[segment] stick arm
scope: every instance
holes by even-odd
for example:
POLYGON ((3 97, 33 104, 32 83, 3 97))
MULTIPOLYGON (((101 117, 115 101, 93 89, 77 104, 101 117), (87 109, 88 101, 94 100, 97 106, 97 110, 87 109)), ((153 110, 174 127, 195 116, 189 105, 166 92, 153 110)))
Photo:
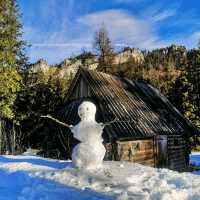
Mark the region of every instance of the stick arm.
POLYGON ((55 118, 50 115, 42 115, 39 117, 44 118, 51 119, 53 121, 61 125, 71 129, 72 127, 73 129, 73 125, 69 125, 63 122, 62 122, 55 118))

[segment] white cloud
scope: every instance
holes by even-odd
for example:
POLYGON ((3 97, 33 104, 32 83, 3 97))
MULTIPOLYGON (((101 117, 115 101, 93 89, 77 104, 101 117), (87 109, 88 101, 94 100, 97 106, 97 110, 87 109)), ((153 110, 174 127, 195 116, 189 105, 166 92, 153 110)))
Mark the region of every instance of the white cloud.
MULTIPOLYGON (((200 36, 200 32, 197 31, 187 38, 179 37, 181 38, 173 38, 170 40, 166 41, 160 38, 158 33, 159 27, 163 20, 176 15, 176 9, 166 9, 164 10, 159 8, 154 10, 154 12, 149 11, 145 17, 145 9, 143 15, 138 16, 128 13, 127 10, 117 9, 106 10, 92 13, 74 19, 74 21, 69 24, 67 19, 62 19, 60 22, 60 27, 50 32, 43 32, 40 30, 29 27, 25 27, 25 37, 27 40, 32 42, 32 46, 29 51, 31 61, 34 61, 41 57, 46 58, 50 63, 54 63, 62 61, 65 58, 74 54, 80 53, 82 49, 91 50, 92 48, 92 41, 94 36, 94 32, 104 23, 108 29, 110 37, 114 45, 117 47, 131 46, 143 49, 150 49, 162 47, 170 45, 172 43, 184 44, 188 47, 195 47, 200 36)), ((69 0, 69 11, 74 5, 74 0, 69 0)), ((136 2, 140 0, 132 0, 136 2)))
POLYGON ((70 56, 74 56, 78 54, 79 53, 81 53, 84 48, 83 44, 82 44, 79 46, 78 44, 74 46, 75 45, 70 45, 70 44, 65 46, 63 45, 53 44, 55 45, 51 46, 48 44, 47 44, 43 46, 41 45, 37 46, 33 45, 30 49, 28 55, 31 57, 30 62, 36 62, 37 60, 42 58, 47 60, 50 64, 60 63, 62 61, 66 58, 69 58, 70 56))
POLYGON ((168 9, 170 10, 165 10, 153 16, 152 19, 153 22, 158 22, 166 19, 175 15, 176 15, 176 11, 174 10, 172 10, 168 9))
POLYGON ((145 48, 149 49, 153 48, 158 47, 164 44, 164 42, 160 40, 157 34, 156 33, 156 28, 153 20, 151 20, 141 19, 129 14, 124 10, 105 10, 107 11, 103 11, 90 14, 82 17, 77 20, 78 23, 84 26, 83 28, 86 29, 88 34, 83 37, 87 37, 86 36, 91 40, 93 35, 90 34, 95 32, 94 31, 98 29, 101 25, 103 22, 106 26, 109 32, 111 38, 113 42, 119 46, 121 46, 118 44, 124 44, 134 46, 140 48, 145 48))
POLYGON ((81 47, 91 47, 91 44, 87 43, 33 43, 32 46, 35 47, 76 47, 80 48, 81 47))
MULTIPOLYGON (((41 55, 45 58, 51 63, 59 62, 65 58, 74 54, 80 53, 83 48, 87 50, 92 50, 92 41, 94 36, 94 32, 104 23, 108 29, 111 39, 113 43, 116 47, 133 46, 139 48, 145 49, 149 49, 156 48, 162 46, 166 46, 167 44, 159 38, 156 32, 156 26, 154 22, 155 18, 154 19, 150 18, 148 20, 134 16, 129 14, 124 10, 117 10, 112 9, 99 12, 92 13, 81 17, 76 20, 70 30, 74 34, 71 38, 67 33, 68 29, 62 25, 63 28, 59 31, 51 32, 42 32, 38 30, 34 29, 30 27, 26 27, 25 32, 25 37, 28 41, 32 41, 32 46, 29 51, 29 54, 32 59, 30 61, 34 61, 41 57, 41 55)), ((160 19, 164 18, 164 14, 160 15, 160 19)), ((157 18, 158 21, 158 15, 157 18)))

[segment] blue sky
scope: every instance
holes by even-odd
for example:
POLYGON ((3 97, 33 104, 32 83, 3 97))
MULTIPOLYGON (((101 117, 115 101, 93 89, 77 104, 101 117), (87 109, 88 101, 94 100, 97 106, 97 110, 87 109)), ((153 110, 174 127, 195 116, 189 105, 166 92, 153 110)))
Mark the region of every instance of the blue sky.
POLYGON ((173 43, 184 45, 188 48, 193 48, 197 46, 198 39, 200 38, 200 0, 18 0, 19 7, 23 15, 21 20, 23 24, 24 38, 28 43, 32 45, 27 51, 31 63, 41 58, 47 59, 48 63, 59 63, 65 58, 75 55, 85 50, 91 50, 95 31, 104 23, 108 29, 110 37, 116 49, 122 48, 128 46, 144 49, 150 49, 167 46, 173 43))

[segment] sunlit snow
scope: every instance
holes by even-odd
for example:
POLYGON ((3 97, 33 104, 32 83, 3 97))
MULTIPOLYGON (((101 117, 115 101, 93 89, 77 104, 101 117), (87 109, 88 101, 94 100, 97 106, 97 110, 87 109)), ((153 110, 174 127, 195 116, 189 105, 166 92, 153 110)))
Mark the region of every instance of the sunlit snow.
MULTIPOLYGON (((72 200, 84 200, 88 199, 101 200, 119 199, 150 200, 200 200, 200 176, 189 173, 180 173, 164 169, 157 169, 127 162, 104 162, 101 170, 86 171, 74 168, 71 161, 61 161, 41 158, 34 156, 0 156, 0 199, 3 200, 58 200, 72 200)), ((200 160, 200 154, 194 154, 194 158, 192 155, 192 162, 196 162, 200 160)))

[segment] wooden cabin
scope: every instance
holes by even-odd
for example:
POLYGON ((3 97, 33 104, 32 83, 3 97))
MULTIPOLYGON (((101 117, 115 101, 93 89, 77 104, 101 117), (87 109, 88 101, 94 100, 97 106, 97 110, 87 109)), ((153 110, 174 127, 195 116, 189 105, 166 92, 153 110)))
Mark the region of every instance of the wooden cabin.
MULTIPOLYGON (((158 90, 146 82, 140 81, 131 81, 127 79, 123 79, 100 72, 88 70, 81 68, 77 73, 71 85, 66 99, 66 103, 55 116, 66 123, 76 125, 80 120, 77 113, 78 107, 84 100, 89 100, 96 104, 97 108, 97 113, 96 118, 97 122, 107 122, 115 119, 123 121, 114 123, 104 128, 103 135, 104 143, 107 150, 105 160, 121 160, 139 163, 150 166, 157 167, 162 167, 181 171, 185 169, 189 163, 189 157, 190 149, 188 141, 190 136, 198 133, 198 130, 185 118, 178 111, 158 90)), ((63 152, 70 157, 71 151, 73 147, 77 142, 73 137, 70 130, 52 123, 51 128, 47 127, 55 136, 55 131, 60 139, 60 144, 63 148, 63 152)))

